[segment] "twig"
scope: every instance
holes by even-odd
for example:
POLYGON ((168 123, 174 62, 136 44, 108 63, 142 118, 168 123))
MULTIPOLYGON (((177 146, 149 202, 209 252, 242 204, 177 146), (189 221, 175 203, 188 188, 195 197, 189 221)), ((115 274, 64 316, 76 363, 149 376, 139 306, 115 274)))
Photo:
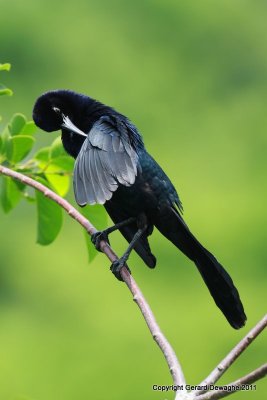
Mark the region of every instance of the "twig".
POLYGON ((223 389, 220 389, 216 391, 206 393, 196 397, 196 399, 201 400, 213 400, 222 398, 232 394, 233 393, 237 391, 244 390, 252 390, 252 388, 246 388, 246 385, 249 385, 266 376, 267 374, 267 364, 263 365, 252 372, 241 378, 229 384, 225 385, 223 385, 223 389))
MULTIPOLYGON (((233 348, 230 352, 218 365, 210 374, 206 379, 199 384, 199 386, 208 386, 213 384, 218 381, 218 380, 239 356, 250 344, 260 333, 267 325, 267 313, 248 334, 233 348)), ((198 394, 204 393, 204 390, 198 390, 198 394)))
POLYGON ((129 273, 126 268, 123 268, 121 274, 124 281, 127 285, 133 296, 133 300, 136 302, 142 313, 150 331, 154 339, 163 352, 168 364, 175 385, 185 385, 185 380, 180 364, 177 359, 176 355, 173 349, 163 334, 159 326, 156 321, 151 309, 145 299, 141 291, 137 285, 135 281, 129 273))
MULTIPOLYGON (((122 278, 131 292, 134 300, 137 304, 141 311, 149 329, 154 339, 160 348, 166 360, 172 376, 173 378, 173 384, 183 386, 185 385, 185 381, 181 366, 171 346, 162 332, 148 304, 133 277, 128 272, 127 268, 123 267, 121 273, 122 278)), ((67 201, 42 184, 27 176, 0 165, 0 173, 4 175, 8 176, 36 189, 55 202, 60 206, 87 231, 90 236, 97 231, 95 227, 67 201)), ((100 247, 103 253, 105 253, 111 262, 115 261, 118 258, 107 242, 101 240, 100 247)))

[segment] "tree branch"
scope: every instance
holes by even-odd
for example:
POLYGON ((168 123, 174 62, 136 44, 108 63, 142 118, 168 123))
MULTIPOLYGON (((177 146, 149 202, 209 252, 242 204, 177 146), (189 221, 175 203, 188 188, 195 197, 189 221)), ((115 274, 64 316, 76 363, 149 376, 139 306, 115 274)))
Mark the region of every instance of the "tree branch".
MULTIPOLYGON (((232 364, 239 356, 256 338, 260 333, 267 325, 267 316, 266 314, 249 333, 244 337, 216 367, 205 380, 200 383, 199 386, 208 386, 213 384, 218 381, 218 380, 232 364)), ((204 393, 204 390, 198 390, 198 394, 204 393)))
POLYGON ((185 379, 179 362, 173 349, 163 334, 159 326, 156 321, 151 309, 145 299, 141 291, 137 285, 135 281, 126 268, 121 271, 121 276, 131 292, 134 300, 140 309, 151 333, 153 338, 161 349, 165 357, 169 367, 171 373, 173 378, 174 385, 185 385, 185 379))
POLYGON ((209 392, 196 397, 196 399, 201 400, 213 400, 222 398, 232 394, 233 393, 242 390, 252 390, 252 388, 241 387, 243 386, 241 385, 249 385, 266 376, 267 374, 267 364, 263 365, 252 372, 241 378, 227 385, 223 385, 223 388, 213 392, 209 392))
MULTIPOLYGON (((132 276, 128 271, 126 267, 123 267, 121 271, 121 276, 131 292, 134 300, 140 309, 148 327, 154 339, 160 348, 166 360, 173 379, 173 384, 184 386, 185 384, 185 380, 180 363, 179 362, 172 347, 163 334, 149 306, 137 284, 132 276)), ((45 196, 56 202, 61 207, 86 230, 89 235, 91 235, 97 231, 93 225, 66 200, 42 184, 27 176, 0 165, 0 173, 17 180, 41 192, 45 196)), ((112 263, 118 258, 106 241, 101 241, 100 244, 101 251, 106 254, 106 255, 112 263)))

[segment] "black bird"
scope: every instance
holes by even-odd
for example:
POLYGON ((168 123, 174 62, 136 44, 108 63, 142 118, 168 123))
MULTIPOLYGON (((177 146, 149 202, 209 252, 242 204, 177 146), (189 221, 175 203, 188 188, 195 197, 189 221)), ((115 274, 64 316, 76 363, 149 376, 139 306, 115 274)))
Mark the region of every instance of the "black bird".
POLYGON ((181 215, 182 205, 174 186, 161 168, 145 149, 141 135, 129 119, 112 108, 84 95, 67 90, 56 90, 45 93, 38 98, 33 109, 33 118, 37 126, 48 132, 62 130, 62 142, 65 149, 76 160, 74 170, 74 190, 77 203, 81 206, 88 204, 103 204, 115 225, 102 232, 95 234, 93 240, 97 247, 101 239, 107 239, 108 234, 118 228, 130 244, 123 256, 112 265, 112 270, 119 279, 121 269, 133 248, 150 268, 155 268, 156 258, 151 252, 147 237, 152 233, 154 226, 191 260, 195 263, 214 300, 233 328, 237 329, 245 325, 246 317, 238 292, 229 274, 209 251, 203 247, 190 231, 181 215))

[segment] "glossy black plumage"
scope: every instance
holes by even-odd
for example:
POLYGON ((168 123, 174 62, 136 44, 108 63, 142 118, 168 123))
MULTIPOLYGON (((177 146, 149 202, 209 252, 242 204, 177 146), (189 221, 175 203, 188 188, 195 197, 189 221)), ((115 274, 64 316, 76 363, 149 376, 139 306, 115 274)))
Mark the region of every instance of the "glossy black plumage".
POLYGON ((74 171, 74 190, 77 203, 82 206, 88 204, 102 204, 111 199, 112 195, 117 189, 119 184, 126 186, 130 186, 134 183, 137 173, 138 155, 131 145, 127 133, 126 125, 122 124, 118 125, 119 121, 113 117, 103 116, 94 124, 90 132, 90 140, 85 140, 77 158, 74 171))
MULTIPOLYGON (((38 98, 34 107, 33 116, 35 123, 41 128, 47 131, 52 131, 62 129, 62 142, 67 152, 76 159, 74 173, 74 188, 76 200, 80 205, 100 203, 104 205, 115 224, 131 217, 138 217, 145 215, 147 223, 147 229, 135 245, 135 250, 150 268, 154 268, 157 260, 151 252, 147 237, 152 233, 154 226, 189 258, 195 263, 217 305, 222 311, 231 325, 237 329, 244 325, 246 318, 243 307, 236 289, 230 276, 212 254, 202 246, 192 234, 181 216, 182 205, 175 189, 171 182, 161 168, 145 149, 142 138, 134 125, 124 116, 120 114, 110 107, 104 105, 86 96, 64 90, 47 92, 38 98), (85 133, 87 137, 74 133, 68 124, 64 124, 62 119, 65 115, 80 131, 85 133)), ((138 222, 134 222, 119 229, 129 243, 138 229, 138 222)))

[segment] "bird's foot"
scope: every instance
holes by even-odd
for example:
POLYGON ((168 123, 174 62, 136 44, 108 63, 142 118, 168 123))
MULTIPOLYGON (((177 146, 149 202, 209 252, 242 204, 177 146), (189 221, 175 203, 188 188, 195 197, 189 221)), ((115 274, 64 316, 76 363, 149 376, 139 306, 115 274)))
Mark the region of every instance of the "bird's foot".
POLYGON ((119 281, 123 281, 120 271, 121 271, 122 267, 126 267, 129 273, 131 273, 131 272, 127 265, 125 263, 126 261, 123 256, 122 258, 115 260, 111 265, 110 269, 115 276, 119 281))
POLYGON ((99 231, 91 235, 91 241, 94 245, 96 249, 97 250, 101 252, 102 251, 100 247, 100 242, 102 241, 106 241, 110 245, 107 232, 105 230, 103 231, 99 231))

